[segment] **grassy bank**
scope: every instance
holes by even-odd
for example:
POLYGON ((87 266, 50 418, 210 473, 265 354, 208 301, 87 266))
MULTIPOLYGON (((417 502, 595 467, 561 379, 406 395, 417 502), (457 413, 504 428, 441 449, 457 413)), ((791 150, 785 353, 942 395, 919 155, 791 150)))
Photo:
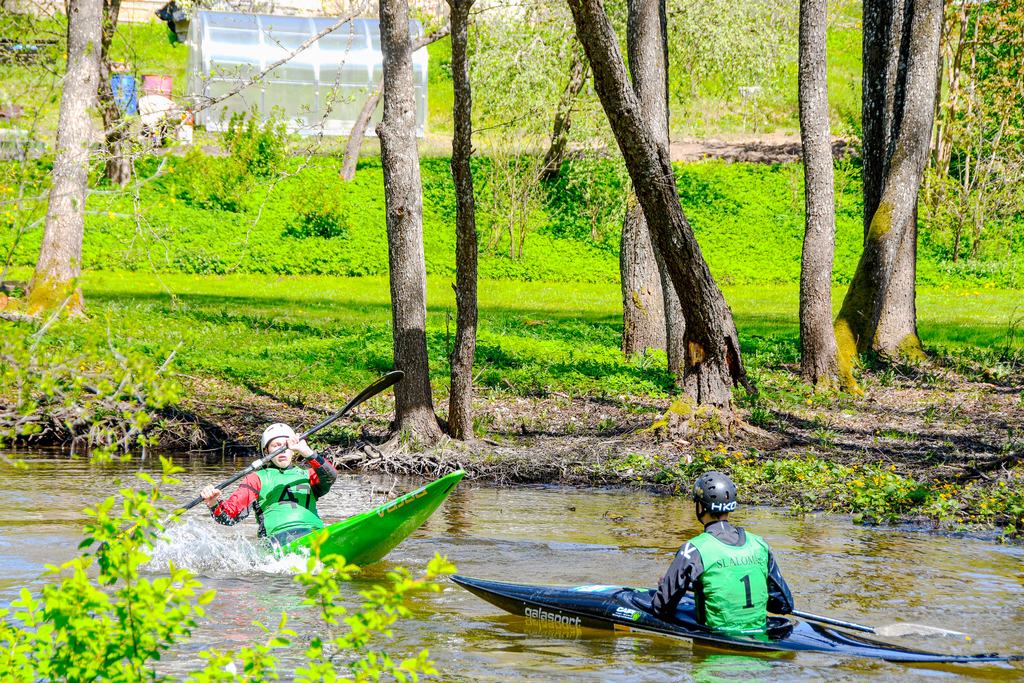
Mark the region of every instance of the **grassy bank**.
MULTIPOLYGON (((177 364, 183 372, 213 375, 313 404, 328 402, 362 385, 391 366, 390 303, 387 278, 283 277, 253 275, 207 276, 89 272, 84 281, 90 321, 62 327, 62 334, 81 339, 112 335, 115 343, 142 347, 158 355, 180 345, 177 364)), ((665 397, 671 392, 671 380, 654 357, 628 361, 620 355, 621 303, 618 284, 563 284, 488 280, 480 283, 480 322, 477 360, 478 383, 485 388, 525 396, 562 392, 579 395, 602 396, 622 394, 665 397)), ((918 303, 922 339, 935 352, 962 354, 990 350, 992 372, 999 372, 997 357, 1003 348, 1017 353, 1024 345, 1012 328, 1020 293, 1012 290, 923 288, 918 303)), ((734 313, 744 350, 755 377, 780 365, 798 362, 797 287, 791 285, 725 286, 725 293, 734 313)), ((428 281, 427 332, 435 389, 443 395, 449 371, 446 361, 454 337, 454 298, 449 277, 431 277, 428 281)), ((837 306, 842 291, 833 293, 837 306)))

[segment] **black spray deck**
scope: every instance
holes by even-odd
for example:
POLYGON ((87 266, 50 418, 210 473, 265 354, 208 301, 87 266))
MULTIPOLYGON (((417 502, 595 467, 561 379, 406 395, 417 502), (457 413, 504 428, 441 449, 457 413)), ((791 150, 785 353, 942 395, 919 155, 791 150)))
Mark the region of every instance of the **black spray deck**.
POLYGON ((994 654, 951 655, 906 648, 849 634, 833 628, 781 617, 770 617, 767 633, 752 635, 734 635, 710 631, 695 621, 693 601, 684 599, 672 620, 661 619, 650 612, 650 591, 617 586, 595 585, 573 587, 539 586, 491 581, 453 575, 454 582, 487 601, 511 613, 569 628, 589 628, 650 633, 690 640, 700 644, 750 651, 766 651, 813 652, 873 658, 896 662, 929 663, 955 663, 1006 662, 1021 659, 994 654))

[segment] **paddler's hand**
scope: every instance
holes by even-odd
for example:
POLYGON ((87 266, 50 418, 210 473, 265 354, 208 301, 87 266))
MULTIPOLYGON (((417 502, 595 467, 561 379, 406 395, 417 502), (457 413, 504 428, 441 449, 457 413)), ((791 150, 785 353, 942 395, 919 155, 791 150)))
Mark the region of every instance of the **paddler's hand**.
POLYGON ((200 492, 200 497, 202 497, 204 502, 208 507, 213 508, 217 505, 221 495, 221 491, 212 485, 206 485, 200 492))
POLYGON ((288 445, 289 449, 299 454, 304 459, 308 458, 314 455, 314 451, 309 447, 305 440, 299 440, 298 437, 291 437, 288 441, 288 445))

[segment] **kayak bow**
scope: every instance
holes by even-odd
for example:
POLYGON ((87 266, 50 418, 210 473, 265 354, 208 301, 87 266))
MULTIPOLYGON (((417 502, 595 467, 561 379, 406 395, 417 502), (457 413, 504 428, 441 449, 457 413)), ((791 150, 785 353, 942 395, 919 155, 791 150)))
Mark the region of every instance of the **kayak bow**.
MULTIPOLYGON (((321 557, 340 555, 349 563, 364 567, 381 559, 425 522, 448 496, 466 473, 462 470, 458 470, 422 487, 372 509, 325 527, 328 537, 321 547, 321 557)), ((282 554, 308 552, 312 539, 324 530, 319 530, 288 543, 281 549, 282 554)))
POLYGON ((752 651, 815 652, 881 659, 893 662, 928 663, 955 663, 1006 662, 1020 659, 994 654, 955 655, 930 652, 893 645, 850 634, 829 627, 772 615, 766 632, 755 634, 732 634, 712 631, 696 622, 693 600, 684 599, 672 619, 663 619, 651 613, 650 602, 653 591, 606 585, 593 585, 573 587, 539 586, 490 581, 453 574, 454 582, 487 601, 511 613, 542 621, 552 626, 572 631, 585 627, 598 629, 649 633, 683 639, 706 645, 752 651))

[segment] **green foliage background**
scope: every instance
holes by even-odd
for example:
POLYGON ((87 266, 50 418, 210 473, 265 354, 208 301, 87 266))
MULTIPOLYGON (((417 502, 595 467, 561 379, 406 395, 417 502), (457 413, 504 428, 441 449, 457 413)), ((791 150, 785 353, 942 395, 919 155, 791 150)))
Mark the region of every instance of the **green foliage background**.
MULTIPOLYGON (((137 165, 140 178, 154 177, 139 187, 138 213, 133 194, 95 193, 88 199, 83 264, 89 270, 144 271, 208 274, 245 273, 358 276, 386 274, 387 264, 383 178, 379 158, 362 160, 355 180, 344 184, 337 178, 338 160, 327 158, 287 159, 280 174, 268 182, 249 183, 232 158, 209 157, 195 151, 186 157, 148 158, 137 165)), ((680 198, 712 270, 722 284, 798 283, 803 229, 803 173, 800 164, 767 165, 710 161, 676 165, 680 198)), ((622 178, 612 160, 590 160, 565 165, 561 178, 545 186, 541 210, 532 215, 523 258, 508 258, 508 235, 480 255, 480 278, 557 282, 615 282, 618 278, 618 211, 596 212, 602 225, 593 240, 594 201, 620 195, 622 178), (587 196, 572 189, 587 186, 587 196)), ((454 194, 447 158, 422 159, 425 248, 428 274, 454 276, 454 194)), ((1024 230, 1018 230, 1013 252, 983 260, 953 264, 923 234, 919 257, 920 284, 986 284, 1010 288, 1024 286, 1024 230)), ((859 170, 853 161, 837 163, 837 237, 835 283, 844 284, 853 274, 861 243, 861 207, 859 170)), ((26 234, 13 256, 12 265, 33 266, 42 236, 41 223, 26 234)), ((3 177, 18 172, 12 164, 0 165, 0 192, 13 190, 3 177)), ((13 225, 0 218, 0 239, 8 246, 13 225)), ((40 162, 39 182, 47 183, 46 162, 40 162)), ((477 172, 490 161, 474 158, 477 172)))

